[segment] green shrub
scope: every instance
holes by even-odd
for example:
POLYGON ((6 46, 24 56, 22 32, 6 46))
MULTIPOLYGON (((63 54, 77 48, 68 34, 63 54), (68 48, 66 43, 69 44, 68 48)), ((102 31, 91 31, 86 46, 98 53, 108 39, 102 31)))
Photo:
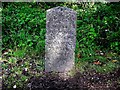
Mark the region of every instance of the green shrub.
MULTIPOLYGON (((119 9, 120 7, 119 3, 110 3, 106 4, 100 3, 80 3, 60 2, 62 3, 45 2, 17 3, 13 2, 15 3, 3 3, 2 16, 2 44, 3 58, 7 59, 2 63, 3 71, 9 71, 8 74, 4 73, 3 77, 4 83, 7 88, 13 87, 15 85, 18 87, 23 87, 26 82, 31 76, 35 76, 37 74, 31 74, 31 72, 36 71, 43 71, 44 69, 44 64, 45 44, 46 22, 46 10, 58 6, 63 6, 74 9, 77 13, 77 25, 76 34, 77 32, 76 39, 77 37, 76 44, 76 48, 75 52, 76 60, 75 58, 77 68, 82 70, 83 72, 84 70, 84 63, 86 66, 90 64, 93 69, 96 68, 98 72, 104 72, 104 69, 108 71, 115 69, 116 65, 111 62, 110 61, 107 65, 108 60, 108 56, 98 54, 97 51, 104 51, 105 55, 106 53, 107 52, 111 52, 116 53, 116 56, 112 54, 114 56, 109 56, 110 59, 114 57, 117 57, 120 52, 120 27, 119 29, 120 23, 120 13, 119 9), (93 65, 94 60, 98 60, 105 65, 104 67, 93 65), (27 76, 22 73, 25 68, 28 68, 28 74, 30 74, 30 76, 27 76), (79 63, 82 62, 81 64, 79 63)), ((118 59, 115 58, 115 60, 119 61, 119 57, 118 59)))
POLYGON ((3 26, 2 25, 3 31, 2 33, 3 37, 3 50, 6 49, 14 49, 18 48, 23 49, 30 49, 34 48, 36 50, 40 52, 43 52, 44 50, 45 42, 44 44, 45 38, 45 22, 46 18, 45 15, 45 11, 42 10, 44 9, 38 8, 31 8, 32 6, 31 4, 23 3, 22 2, 22 6, 20 3, 8 3, 8 4, 3 10, 3 22, 2 20, 3 26))

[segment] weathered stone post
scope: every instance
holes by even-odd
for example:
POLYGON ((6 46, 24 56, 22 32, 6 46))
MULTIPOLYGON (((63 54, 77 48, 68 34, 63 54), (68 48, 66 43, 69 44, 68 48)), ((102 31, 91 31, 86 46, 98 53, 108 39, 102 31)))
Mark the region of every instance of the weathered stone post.
POLYGON ((52 72, 50 71, 57 72, 62 72, 62 73, 70 71, 74 66, 74 54, 76 43, 76 12, 71 9, 64 7, 57 7, 47 10, 47 12, 46 19, 47 17, 46 24, 46 38, 45 53, 46 51, 45 58, 45 71, 48 72, 52 72))

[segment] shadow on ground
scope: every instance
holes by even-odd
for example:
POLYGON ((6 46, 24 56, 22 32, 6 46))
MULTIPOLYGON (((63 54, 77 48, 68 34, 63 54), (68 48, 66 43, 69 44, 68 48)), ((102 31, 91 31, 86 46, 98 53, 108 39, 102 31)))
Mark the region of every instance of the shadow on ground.
POLYGON ((26 89, 29 90, 120 90, 120 68, 115 71, 107 74, 102 74, 98 73, 93 70, 84 72, 84 73, 77 72, 73 77, 69 77, 71 78, 65 80, 59 77, 59 75, 54 73, 55 74, 51 73, 44 73, 42 77, 32 77, 29 81, 26 89))

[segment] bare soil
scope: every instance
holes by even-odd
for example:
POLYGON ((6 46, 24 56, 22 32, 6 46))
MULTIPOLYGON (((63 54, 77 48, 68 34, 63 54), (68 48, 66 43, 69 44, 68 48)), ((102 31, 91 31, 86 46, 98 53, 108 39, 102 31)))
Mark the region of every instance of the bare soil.
POLYGON ((120 90, 120 68, 112 72, 105 74, 98 73, 94 70, 90 70, 83 73, 77 72, 74 76, 69 78, 70 79, 63 79, 56 73, 57 74, 49 73, 43 73, 43 76, 37 77, 32 77, 28 82, 27 87, 26 85, 26 90, 120 90))

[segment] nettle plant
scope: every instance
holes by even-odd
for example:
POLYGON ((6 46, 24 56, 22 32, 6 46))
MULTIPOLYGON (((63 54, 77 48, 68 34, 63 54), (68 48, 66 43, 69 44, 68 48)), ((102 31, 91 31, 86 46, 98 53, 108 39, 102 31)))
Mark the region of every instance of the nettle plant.
POLYGON ((3 12, 2 14, 3 18, 2 23, 3 33, 2 31, 3 39, 3 50, 10 49, 17 49, 15 48, 23 49, 27 49, 25 50, 31 49, 35 49, 37 52, 38 50, 42 52, 44 51, 45 39, 45 20, 46 20, 45 16, 45 12, 40 8, 31 8, 32 6, 32 4, 23 3, 22 2, 23 6, 20 6, 20 3, 8 3, 7 7, 5 2, 3 5, 3 12))

